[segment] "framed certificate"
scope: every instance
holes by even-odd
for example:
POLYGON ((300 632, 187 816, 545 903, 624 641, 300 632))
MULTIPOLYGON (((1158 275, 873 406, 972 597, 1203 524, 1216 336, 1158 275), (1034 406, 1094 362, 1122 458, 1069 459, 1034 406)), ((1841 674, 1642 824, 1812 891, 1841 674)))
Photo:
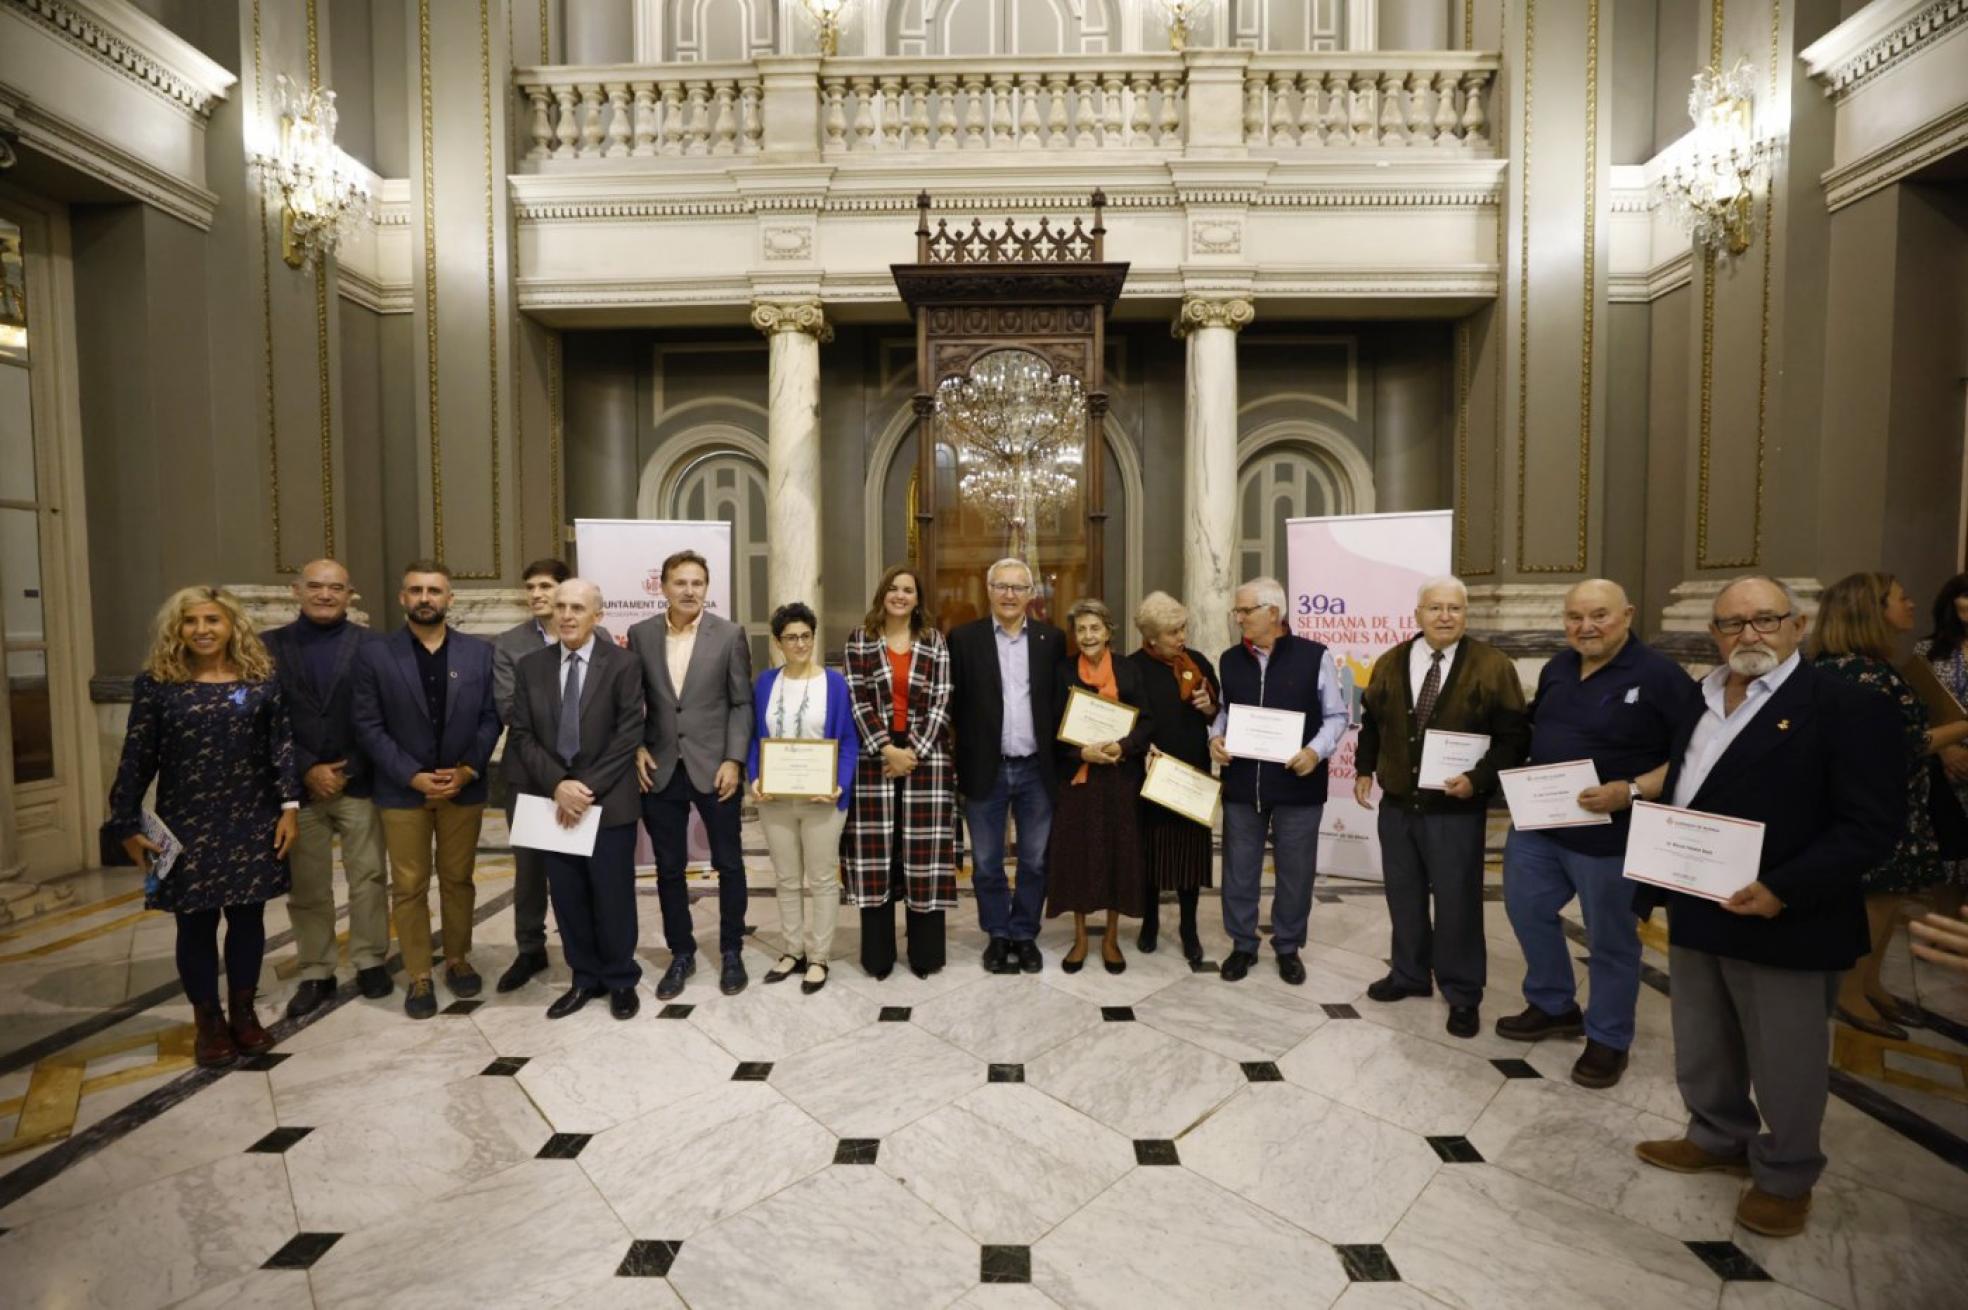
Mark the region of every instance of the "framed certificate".
POLYGON ((1304 745, 1305 715, 1302 711, 1270 709, 1235 703, 1229 705, 1225 745, 1231 756, 1286 764, 1304 745))
POLYGON ((1122 703, 1104 698, 1077 687, 1069 688, 1068 701, 1058 734, 1058 741, 1080 747, 1110 742, 1120 742, 1132 731, 1138 718, 1138 710, 1122 703))
POLYGON ((1764 823, 1643 801, 1634 803, 1623 867, 1627 878, 1722 902, 1758 878, 1764 823))
POLYGON ((1150 760, 1141 793, 1143 798, 1170 810, 1207 828, 1213 826, 1219 806, 1221 785, 1216 778, 1166 754, 1156 754, 1150 760))
POLYGON ((1596 769, 1589 759, 1555 764, 1524 767, 1499 771, 1499 777, 1514 827, 1524 831, 1576 826, 1605 825, 1614 822, 1610 814, 1593 813, 1578 806, 1577 797, 1585 789, 1599 785, 1596 769))
POLYGON ((1423 751, 1416 784, 1419 789, 1443 790, 1448 779, 1466 773, 1480 763, 1489 750, 1490 738, 1487 734, 1475 734, 1429 729, 1424 734, 1423 751))
POLYGON ((759 740, 760 760, 758 790, 767 797, 799 799, 832 798, 838 786, 838 742, 833 739, 795 739, 763 738, 759 740))

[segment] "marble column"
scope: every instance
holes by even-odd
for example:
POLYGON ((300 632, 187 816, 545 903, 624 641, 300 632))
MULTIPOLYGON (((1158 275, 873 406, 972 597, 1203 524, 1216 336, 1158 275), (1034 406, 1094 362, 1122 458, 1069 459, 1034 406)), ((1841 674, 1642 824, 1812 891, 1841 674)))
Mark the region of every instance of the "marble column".
POLYGON ((1237 333, 1255 317, 1249 299, 1192 297, 1185 300, 1172 330, 1186 339, 1183 554, 1182 600, 1191 611, 1190 639, 1196 648, 1212 655, 1231 640, 1229 612, 1233 592, 1238 583, 1236 483, 1238 472, 1237 333))
POLYGON ((796 600, 805 602, 818 615, 824 614, 820 520, 822 488, 819 410, 820 346, 834 335, 818 302, 757 302, 751 316, 752 325, 767 336, 769 344, 768 460, 768 597, 773 607, 796 600))

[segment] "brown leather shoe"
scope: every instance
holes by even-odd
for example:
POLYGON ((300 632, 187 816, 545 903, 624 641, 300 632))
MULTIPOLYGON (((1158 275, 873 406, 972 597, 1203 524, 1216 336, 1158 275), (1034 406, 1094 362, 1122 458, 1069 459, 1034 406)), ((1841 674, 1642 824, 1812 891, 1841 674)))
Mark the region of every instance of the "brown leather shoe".
POLYGON ((254 1009, 254 988, 232 990, 230 994, 230 1032, 237 1049, 247 1055, 261 1054, 273 1048, 274 1040, 261 1024, 254 1009))
POLYGON ((237 1059, 238 1051, 224 1014, 217 1006, 205 1006, 193 1005, 196 1027, 194 1054, 196 1064, 201 1067, 217 1067, 230 1064, 237 1059))
POLYGON ((1570 1078, 1576 1085, 1592 1089, 1606 1089, 1616 1086, 1628 1065, 1629 1053, 1588 1038, 1584 1050, 1572 1067, 1570 1078))
POLYGON ((1724 1156, 1711 1154, 1685 1138, 1644 1141, 1636 1145, 1635 1154, 1645 1162, 1673 1172, 1689 1173, 1722 1172, 1745 1176, 1748 1171, 1746 1155, 1724 1156))
POLYGON ((1809 1191, 1795 1197, 1779 1197, 1752 1185, 1740 1198, 1736 1213, 1736 1222, 1753 1232, 1772 1237, 1789 1237, 1800 1233, 1805 1227, 1811 1207, 1812 1197, 1809 1191))

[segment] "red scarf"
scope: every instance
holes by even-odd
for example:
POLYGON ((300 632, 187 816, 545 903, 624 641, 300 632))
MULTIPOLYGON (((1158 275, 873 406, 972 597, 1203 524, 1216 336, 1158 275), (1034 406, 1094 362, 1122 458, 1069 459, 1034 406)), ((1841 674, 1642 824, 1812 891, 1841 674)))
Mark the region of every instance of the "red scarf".
MULTIPOLYGON (((1077 657, 1077 670, 1080 681, 1104 698, 1116 702, 1120 700, 1111 647, 1103 650, 1099 664, 1090 664, 1083 653, 1077 657)), ((1079 769, 1071 780, 1071 785, 1082 785, 1087 779, 1090 767, 1083 759, 1079 769)))

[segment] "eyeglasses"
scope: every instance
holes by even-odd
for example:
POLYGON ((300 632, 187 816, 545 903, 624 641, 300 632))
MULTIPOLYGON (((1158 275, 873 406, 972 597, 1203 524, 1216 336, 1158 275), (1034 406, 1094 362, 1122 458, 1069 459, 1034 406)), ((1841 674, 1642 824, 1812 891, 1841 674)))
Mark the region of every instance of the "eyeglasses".
POLYGON ((780 634, 779 640, 782 645, 793 644, 810 644, 815 640, 815 636, 812 632, 794 633, 789 633, 780 634))
POLYGON ((1732 636, 1739 635, 1747 625, 1762 634, 1775 633, 1785 621, 1792 617, 1794 612, 1787 612, 1778 615, 1760 614, 1747 619, 1739 617, 1717 618, 1712 621, 1713 628, 1720 635, 1732 636))
POLYGON ((989 589, 994 593, 1009 596, 1026 594, 1032 590, 1030 584, 1018 584, 994 582, 988 584, 989 589))
POLYGON ((1232 618, 1240 621, 1246 617, 1263 609, 1274 608, 1267 605, 1255 605, 1253 606, 1232 607, 1229 612, 1232 618))

